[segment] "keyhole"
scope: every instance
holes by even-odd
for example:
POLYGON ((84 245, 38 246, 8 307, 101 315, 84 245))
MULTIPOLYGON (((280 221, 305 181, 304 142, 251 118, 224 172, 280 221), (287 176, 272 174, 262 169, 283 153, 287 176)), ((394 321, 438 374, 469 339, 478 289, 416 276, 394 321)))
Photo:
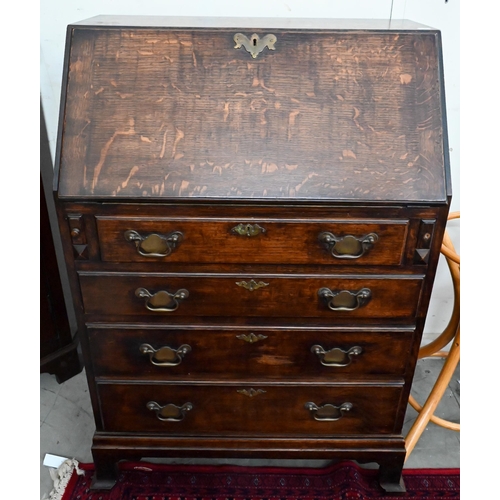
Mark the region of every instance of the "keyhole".
POLYGON ((257 41, 255 37, 253 40, 253 46, 256 46, 257 45, 257 41))

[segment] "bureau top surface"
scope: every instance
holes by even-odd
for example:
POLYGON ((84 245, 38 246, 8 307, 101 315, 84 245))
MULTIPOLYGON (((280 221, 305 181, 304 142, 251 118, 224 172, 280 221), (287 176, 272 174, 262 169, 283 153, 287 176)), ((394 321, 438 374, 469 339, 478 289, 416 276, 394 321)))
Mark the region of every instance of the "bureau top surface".
POLYGON ((340 29, 353 30, 357 29, 364 30, 428 30, 433 29, 428 26, 405 19, 345 19, 323 18, 292 18, 240 17, 212 17, 180 16, 156 16, 100 15, 74 23, 73 26, 116 27, 130 27, 137 28, 141 27, 166 28, 176 27, 181 28, 247 28, 304 29, 340 29))
POLYGON ((449 182, 440 41, 437 31, 409 21, 378 21, 205 18, 137 18, 100 16, 69 27, 57 164, 57 187, 60 198, 75 199, 246 200, 323 202, 445 202, 449 194, 449 182))

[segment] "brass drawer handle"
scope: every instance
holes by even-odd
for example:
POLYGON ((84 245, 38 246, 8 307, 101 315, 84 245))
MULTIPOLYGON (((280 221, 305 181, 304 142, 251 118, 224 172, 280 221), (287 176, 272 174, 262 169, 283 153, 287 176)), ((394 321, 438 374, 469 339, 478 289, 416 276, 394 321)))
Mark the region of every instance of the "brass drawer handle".
POLYGON ((367 304, 372 297, 371 290, 367 288, 364 288, 356 292, 352 292, 347 290, 333 291, 327 288, 320 288, 318 292, 319 297, 323 299, 327 304, 330 310, 337 311, 353 311, 367 304))
POLYGON ((344 367, 349 365, 352 361, 353 356, 359 356, 362 352, 362 348, 358 346, 353 347, 346 351, 339 348, 334 348, 327 351, 320 345, 313 345, 311 348, 311 352, 319 357, 321 364, 325 366, 344 367))
POLYGON ((126 241, 134 242, 138 253, 142 256, 147 257, 164 257, 168 256, 179 246, 183 239, 183 234, 178 231, 174 231, 165 235, 153 233, 143 236, 133 230, 128 230, 124 234, 126 241))
POLYGON ((179 290, 173 294, 163 290, 157 292, 152 295, 146 288, 137 288, 134 294, 139 298, 145 299, 145 305, 148 310, 155 312, 172 312, 177 310, 180 301, 185 299, 190 296, 188 290, 182 289, 179 290))
POLYGON ((231 229, 231 233, 237 235, 249 237, 253 237, 257 236, 266 232, 266 229, 257 224, 245 224, 241 223, 231 229))
POLYGON ((378 235, 375 233, 371 233, 365 236, 358 238, 354 236, 350 235, 339 237, 330 232, 321 232, 318 237, 319 240, 331 254, 333 257, 341 259, 356 259, 361 257, 372 248, 379 239, 378 235))
POLYGON ((236 33, 233 38, 236 44, 234 48, 237 49, 241 48, 242 46, 251 54, 252 58, 256 58, 261 51, 266 47, 270 50, 275 50, 274 44, 275 44, 277 40, 276 36, 272 34, 268 34, 261 38, 255 33, 251 35, 250 39, 245 35, 241 33, 236 33))
POLYGON ((149 344, 142 344, 139 348, 140 353, 149 355, 150 362, 155 366, 168 367, 176 366, 180 364, 187 353, 191 351, 191 347, 186 344, 182 345, 176 350, 166 346, 161 347, 160 349, 156 350, 149 344))
POLYGON ((305 408, 313 412, 313 416, 315 420, 320 421, 336 421, 343 417, 345 412, 350 411, 353 407, 352 403, 346 402, 339 406, 337 406, 330 404, 326 404, 320 407, 318 407, 314 402, 309 402, 305 404, 305 408))
POLYGON ((146 404, 147 409, 156 412, 156 416, 160 421, 179 422, 185 418, 185 414, 193 409, 192 403, 186 403, 180 407, 173 404, 168 404, 164 406, 159 405, 156 401, 151 401, 146 404))

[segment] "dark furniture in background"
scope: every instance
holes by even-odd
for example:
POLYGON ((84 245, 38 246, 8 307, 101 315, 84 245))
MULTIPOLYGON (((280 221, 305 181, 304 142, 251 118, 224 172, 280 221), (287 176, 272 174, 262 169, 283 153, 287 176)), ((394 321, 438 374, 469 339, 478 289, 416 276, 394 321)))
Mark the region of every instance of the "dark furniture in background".
POLYGON ((111 487, 116 479, 118 461, 146 457, 208 457, 354 460, 380 463, 380 484, 388 491, 402 491, 401 475, 406 447, 401 432, 451 199, 440 32, 411 22, 254 19, 127 18, 110 16, 93 19, 69 26, 55 186, 60 227, 77 316, 96 424, 92 450, 96 467, 94 487, 111 487))
POLYGON ((59 237, 57 222, 52 194, 52 187, 53 169, 43 111, 41 107, 40 112, 41 119, 40 152, 40 318, 40 373, 46 373, 55 374, 57 382, 62 383, 83 370, 83 362, 78 352, 78 341, 75 335, 76 329, 71 327, 63 289, 54 240, 53 227, 55 231, 55 236, 59 237), (51 215, 55 220, 55 224, 51 226, 51 215))

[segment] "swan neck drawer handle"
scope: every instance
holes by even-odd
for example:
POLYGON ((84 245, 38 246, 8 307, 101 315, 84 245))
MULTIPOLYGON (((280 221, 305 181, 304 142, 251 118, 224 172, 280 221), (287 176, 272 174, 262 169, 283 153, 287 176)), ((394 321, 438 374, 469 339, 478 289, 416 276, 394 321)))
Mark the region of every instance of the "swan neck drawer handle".
POLYGON ((379 239, 378 235, 374 232, 362 237, 357 237, 350 235, 339 237, 330 232, 323 232, 319 234, 318 238, 325 248, 330 252, 332 256, 338 259, 357 259, 361 257, 370 250, 379 239))
POLYGON ((144 288, 137 288, 135 294, 138 298, 145 299, 145 305, 148 310, 155 312, 174 312, 179 306, 179 302, 189 297, 189 292, 185 289, 181 289, 172 294, 164 290, 159 291, 153 294, 144 288))
POLYGON ((327 422, 336 421, 343 417, 345 413, 350 411, 353 407, 352 403, 346 402, 339 406, 337 406, 330 404, 326 404, 322 406, 317 406, 314 402, 309 402, 305 404, 305 408, 311 411, 315 420, 319 421, 323 421, 327 422))
POLYGON ((193 409, 192 403, 186 403, 179 407, 173 404, 169 404, 162 406, 155 401, 151 401, 146 404, 147 409, 156 412, 156 416, 159 420, 163 421, 174 422, 179 422, 183 420, 187 412, 193 409))
POLYGON ((183 239, 183 234, 178 231, 174 231, 167 234, 163 234, 151 233, 146 235, 142 235, 133 230, 126 230, 124 236, 126 241, 135 243, 137 251, 141 256, 148 257, 167 257, 179 246, 183 239))
POLYGON ((165 367, 170 367, 179 365, 187 353, 191 351, 191 347, 186 344, 182 345, 177 349, 173 349, 167 345, 155 350, 151 345, 144 343, 139 348, 140 353, 145 355, 147 354, 151 363, 156 366, 165 367))
POLYGON ((346 351, 339 348, 334 348, 327 351, 320 345, 314 345, 310 348, 312 353, 317 355, 322 365, 333 367, 344 367, 350 365, 354 356, 359 356, 362 352, 362 348, 358 346, 354 346, 346 351))
POLYGON ((370 300, 372 296, 371 290, 367 288, 364 288, 358 291, 350 291, 346 290, 334 291, 328 288, 322 288, 318 290, 318 296, 326 302, 329 309, 335 311, 353 311, 366 305, 370 300))

